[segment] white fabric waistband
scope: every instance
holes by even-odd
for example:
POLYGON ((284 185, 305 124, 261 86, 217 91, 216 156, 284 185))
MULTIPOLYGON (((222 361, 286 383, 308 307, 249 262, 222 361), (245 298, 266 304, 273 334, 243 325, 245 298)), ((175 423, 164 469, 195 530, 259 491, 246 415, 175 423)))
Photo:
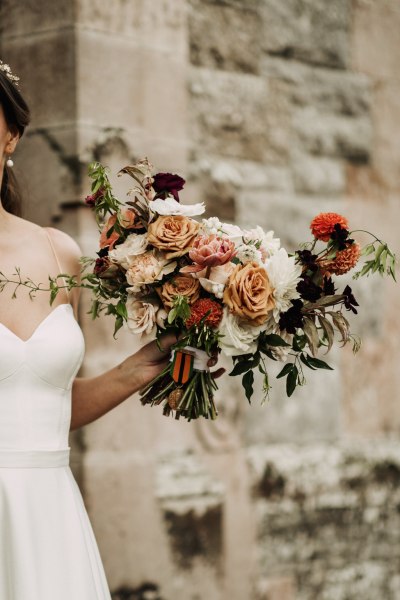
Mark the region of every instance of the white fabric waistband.
POLYGON ((0 468, 47 468, 67 466, 69 465, 70 448, 66 449, 60 450, 0 450, 0 468))

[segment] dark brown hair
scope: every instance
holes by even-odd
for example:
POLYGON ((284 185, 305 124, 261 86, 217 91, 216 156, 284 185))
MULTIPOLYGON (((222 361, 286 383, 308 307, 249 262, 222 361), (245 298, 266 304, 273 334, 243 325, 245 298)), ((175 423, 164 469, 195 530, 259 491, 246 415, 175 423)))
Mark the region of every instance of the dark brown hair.
MULTIPOLYGON (((3 110, 6 122, 10 130, 17 129, 21 138, 30 120, 30 112, 29 108, 16 85, 9 80, 4 72, 0 71, 0 104, 3 110)), ((22 199, 18 184, 15 176, 11 169, 5 165, 1 187, 1 201, 4 208, 9 212, 15 215, 21 216, 22 208, 22 199)))

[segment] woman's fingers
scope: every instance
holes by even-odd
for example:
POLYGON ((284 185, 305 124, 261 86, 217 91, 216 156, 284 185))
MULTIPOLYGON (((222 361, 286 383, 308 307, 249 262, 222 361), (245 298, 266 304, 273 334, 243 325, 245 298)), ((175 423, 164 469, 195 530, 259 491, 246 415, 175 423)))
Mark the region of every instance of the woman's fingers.
POLYGON ((213 356, 212 356, 208 359, 207 364, 208 367, 212 367, 216 365, 218 361, 218 357, 215 355, 213 356))
POLYGON ((226 369, 224 368, 220 368, 210 374, 213 379, 216 379, 220 377, 225 373, 226 369))
POLYGON ((168 334, 164 334, 164 335, 160 337, 159 343, 159 347, 162 353, 169 353, 171 349, 171 346, 175 344, 178 340, 178 339, 174 334, 170 333, 168 334))

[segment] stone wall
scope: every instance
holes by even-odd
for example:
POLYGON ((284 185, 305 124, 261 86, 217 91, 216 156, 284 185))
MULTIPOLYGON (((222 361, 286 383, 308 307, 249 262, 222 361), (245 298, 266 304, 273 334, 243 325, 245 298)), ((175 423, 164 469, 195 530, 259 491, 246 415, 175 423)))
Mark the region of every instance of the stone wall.
MULTIPOLYGON (((274 230, 290 250, 307 237, 310 218, 322 210, 344 211, 356 227, 376 231, 398 251, 400 169, 399 42, 400 10, 395 0, 207 0, 62 1, 0 1, 0 53, 21 77, 24 91, 33 109, 33 122, 15 160, 29 190, 28 219, 63 228, 77 239, 86 255, 95 252, 97 233, 90 213, 81 201, 88 189, 85 165, 94 158, 105 161, 115 173, 121 165, 148 154, 159 170, 174 170, 188 179, 185 200, 206 200, 209 213, 245 225, 258 224, 274 230)), ((270 402, 262 407, 258 396, 249 408, 235 381, 227 377, 220 385, 218 421, 185 423, 163 418, 156 409, 142 408, 135 397, 73 436, 75 469, 88 507, 115 600, 396 600, 400 596, 398 490, 400 467, 399 448, 399 289, 377 279, 354 282, 347 278, 362 306, 353 329, 363 337, 364 345, 355 359, 348 348, 331 353, 335 372, 310 374, 308 384, 288 400, 280 383, 274 382, 270 402)), ((81 314, 87 349, 82 375, 93 376, 121 360, 139 344, 124 332, 111 342, 111 325, 105 319, 93 326, 86 314, 87 298, 83 296, 81 314)), ((127 190, 122 180, 117 181, 121 195, 127 190)))

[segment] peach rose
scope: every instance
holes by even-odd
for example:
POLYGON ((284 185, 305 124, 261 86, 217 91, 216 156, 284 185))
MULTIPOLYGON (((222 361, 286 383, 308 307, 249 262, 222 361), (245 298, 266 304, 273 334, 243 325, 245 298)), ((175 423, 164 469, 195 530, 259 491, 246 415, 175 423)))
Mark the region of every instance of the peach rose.
POLYGON ((160 250, 165 251, 166 258, 170 259, 181 256, 189 250, 197 234, 199 227, 199 223, 190 218, 179 215, 169 215, 167 216, 160 216, 153 222, 149 225, 148 232, 148 242, 160 250))
POLYGON ((163 286, 157 289, 165 308, 173 308, 174 298, 178 295, 186 296, 189 304, 191 304, 196 301, 199 297, 201 287, 199 281, 190 276, 178 275, 170 280, 165 282, 163 286))
POLYGON ((252 325, 260 325, 264 323, 274 306, 273 291, 269 281, 267 273, 264 267, 255 262, 251 262, 244 265, 237 264, 230 276, 224 292, 223 301, 229 308, 231 312, 239 317, 251 322, 252 325))
POLYGON ((131 287, 127 290, 134 293, 140 293, 146 285, 150 285, 163 278, 167 274, 172 273, 176 267, 176 262, 169 261, 160 253, 155 254, 153 251, 148 251, 133 258, 129 267, 125 274, 127 282, 131 287))

